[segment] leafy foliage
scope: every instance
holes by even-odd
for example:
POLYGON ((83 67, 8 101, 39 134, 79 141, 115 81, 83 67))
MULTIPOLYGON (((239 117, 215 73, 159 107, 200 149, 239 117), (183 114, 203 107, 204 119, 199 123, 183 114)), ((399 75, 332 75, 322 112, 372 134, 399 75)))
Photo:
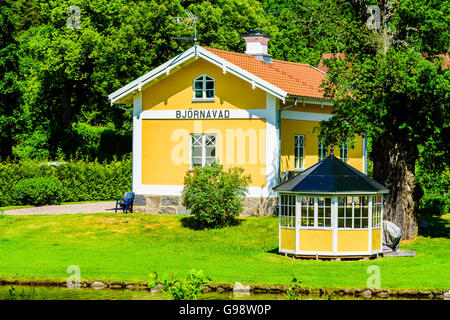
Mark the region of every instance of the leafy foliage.
POLYGON ((301 281, 296 277, 294 277, 291 282, 291 284, 288 290, 286 291, 285 296, 287 300, 300 300, 301 293, 300 288, 301 290, 301 281))
POLYGON ((187 29, 185 24, 176 24, 170 17, 185 16, 184 8, 191 10, 199 17, 198 36, 200 43, 206 46, 243 51, 244 41, 240 36, 254 26, 266 27, 268 23, 260 4, 255 0, 234 1, 230 0, 193 2, 176 0, 172 1, 79 0, 75 1, 59 0, 30 0, 25 4, 23 0, 17 0, 17 7, 13 10, 9 0, 4 7, 6 17, 4 30, 8 40, 0 53, 0 70, 5 72, 3 95, 8 93, 8 110, 4 109, 0 102, 0 133, 6 137, 0 140, 0 156, 4 159, 12 154, 13 146, 15 156, 23 158, 34 158, 44 156, 51 158, 77 156, 83 158, 111 159, 101 148, 97 150, 91 145, 85 147, 85 136, 80 137, 80 132, 91 134, 97 126, 99 131, 107 131, 110 137, 116 129, 118 138, 131 129, 131 114, 109 104, 107 98, 108 94, 149 71, 192 46, 193 42, 176 40, 176 37, 193 36, 192 29, 187 29), (71 13, 66 12, 70 4, 80 7, 80 29, 71 29, 66 26, 71 13), (5 56, 5 70, 1 69, 3 52, 5 56), (86 132, 87 124, 94 129, 86 132))
POLYGON ((68 162, 54 167, 35 160, 23 160, 19 162, 8 162, 0 163, 0 206, 22 204, 15 197, 13 191, 20 180, 35 178, 50 178, 56 180, 61 184, 62 190, 62 197, 59 201, 68 202, 110 200, 122 195, 131 189, 131 159, 124 159, 100 163, 96 161, 92 162, 84 161, 80 160, 68 162))
POLYGON ((232 167, 226 170, 221 164, 214 163, 214 164, 202 167, 198 166, 191 171, 188 171, 184 180, 184 186, 182 197, 183 205, 194 215, 196 223, 199 228, 218 228, 232 225, 236 220, 242 210, 242 202, 246 192, 246 188, 252 179, 249 175, 244 175, 244 169, 239 167, 232 167))
POLYGON ((55 204, 62 200, 62 187, 61 183, 57 180, 53 178, 43 177, 38 178, 32 178, 24 179, 20 181, 15 185, 13 193, 14 195, 14 199, 19 203, 25 205, 36 205, 55 204))
POLYGON ((163 288, 162 291, 170 296, 172 300, 197 300, 198 294, 204 293, 204 286, 208 285, 210 279, 205 276, 202 271, 191 270, 188 274, 185 279, 178 278, 175 274, 171 273, 169 277, 164 277, 160 279, 158 273, 154 272, 150 274, 149 288, 153 288, 162 283, 163 288))
POLYGON ((18 107, 20 100, 20 93, 18 83, 19 57, 18 54, 18 44, 14 36, 17 25, 17 20, 13 12, 15 8, 12 1, 8 0, 0 0, 0 78, 0 157, 5 157, 11 154, 14 129, 16 125, 16 119, 18 115, 18 107))

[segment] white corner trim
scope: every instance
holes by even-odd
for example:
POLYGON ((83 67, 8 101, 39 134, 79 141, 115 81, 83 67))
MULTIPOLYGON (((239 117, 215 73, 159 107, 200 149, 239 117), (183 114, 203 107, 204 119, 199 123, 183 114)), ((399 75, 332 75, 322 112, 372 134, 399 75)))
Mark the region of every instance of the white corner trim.
POLYGON ((141 184, 142 174, 142 92, 141 92, 133 97, 133 120, 132 143, 132 189, 135 193, 141 184))
POLYGON ((367 175, 367 138, 366 134, 363 134, 363 173, 367 175))
POLYGON ((279 167, 280 143, 278 138, 277 119, 277 115, 276 98, 268 93, 266 93, 266 157, 265 162, 266 180, 266 184, 270 196, 274 196, 275 192, 271 189, 278 184, 279 167))

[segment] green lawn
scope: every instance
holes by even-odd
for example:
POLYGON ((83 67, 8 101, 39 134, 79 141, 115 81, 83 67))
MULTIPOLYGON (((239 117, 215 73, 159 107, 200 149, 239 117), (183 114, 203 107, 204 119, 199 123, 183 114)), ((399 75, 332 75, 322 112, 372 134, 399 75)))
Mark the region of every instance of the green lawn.
POLYGON ((388 258, 366 261, 331 261, 297 260, 278 255, 278 221, 276 217, 256 217, 242 219, 241 225, 219 230, 197 231, 184 226, 189 223, 189 218, 177 216, 134 214, 108 214, 41 216, 12 216, 0 215, 0 279, 44 279, 67 280, 66 268, 70 265, 79 265, 82 280, 146 282, 150 271, 184 273, 193 268, 200 269, 216 283, 232 283, 236 281, 254 284, 288 284, 294 275, 300 277, 303 286, 313 288, 366 288, 367 267, 374 264, 381 268, 381 288, 424 289, 446 289, 450 287, 450 215, 440 218, 433 218, 434 233, 402 245, 402 249, 417 250, 417 257, 388 258))

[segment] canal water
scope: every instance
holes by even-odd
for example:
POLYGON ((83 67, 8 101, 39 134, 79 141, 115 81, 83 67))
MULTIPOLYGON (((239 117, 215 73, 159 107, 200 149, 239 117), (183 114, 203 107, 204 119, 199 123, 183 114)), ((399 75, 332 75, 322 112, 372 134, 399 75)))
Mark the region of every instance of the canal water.
MULTIPOLYGON (((169 300, 168 296, 162 292, 154 293, 148 290, 114 289, 102 289, 98 290, 90 288, 70 289, 66 287, 23 286, 18 285, 12 286, 0 286, 0 300, 169 300)), ((216 291, 199 295, 198 300, 284 300, 285 296, 281 294, 234 294, 230 292, 217 293, 216 291)), ((316 295, 302 295, 300 299, 309 300, 366 300, 362 297, 344 296, 335 295, 337 296, 324 295, 320 296, 316 295)), ((374 297, 370 300, 376 299, 377 300, 396 299, 392 297, 386 298, 382 298, 374 297)))

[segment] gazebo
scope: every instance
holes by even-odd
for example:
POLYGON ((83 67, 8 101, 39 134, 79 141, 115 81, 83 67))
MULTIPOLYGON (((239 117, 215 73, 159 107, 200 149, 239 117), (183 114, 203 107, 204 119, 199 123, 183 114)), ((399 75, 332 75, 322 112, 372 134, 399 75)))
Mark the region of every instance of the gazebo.
POLYGON ((328 157, 295 176, 273 188, 278 193, 279 213, 279 253, 299 257, 332 258, 358 258, 377 257, 382 251, 382 235, 383 195, 389 192, 385 187, 370 178, 336 157, 331 153, 328 157))

